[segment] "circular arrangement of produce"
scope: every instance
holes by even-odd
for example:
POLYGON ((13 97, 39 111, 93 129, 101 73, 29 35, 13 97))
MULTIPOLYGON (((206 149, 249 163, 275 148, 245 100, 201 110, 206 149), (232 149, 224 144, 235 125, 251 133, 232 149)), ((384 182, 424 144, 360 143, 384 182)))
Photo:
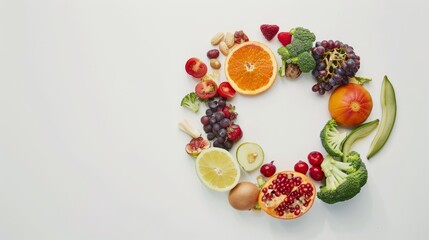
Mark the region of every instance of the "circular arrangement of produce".
POLYGON ((376 101, 365 87, 373 79, 356 76, 361 65, 359 56, 352 46, 340 41, 326 40, 319 41, 313 32, 303 27, 296 27, 282 32, 277 24, 262 24, 259 28, 266 41, 277 41, 279 48, 274 52, 263 42, 253 41, 242 31, 216 33, 211 39, 212 48, 200 57, 190 57, 185 64, 185 72, 196 80, 195 88, 184 94, 180 106, 195 113, 201 124, 193 127, 186 119, 179 122, 179 128, 191 138, 185 145, 185 150, 195 162, 197 175, 203 185, 212 191, 229 192, 228 201, 232 208, 238 211, 252 210, 264 212, 273 217, 280 219, 294 219, 307 213, 316 201, 332 204, 349 200, 355 197, 366 184, 369 174, 365 163, 384 147, 394 126, 397 110, 395 92, 390 80, 385 76, 381 83, 380 102, 376 101), (291 80, 300 78, 304 74, 310 74, 315 82, 311 89, 313 93, 329 98, 328 110, 331 117, 320 131, 321 148, 326 152, 314 151, 307 154, 307 161, 298 160, 292 169, 278 169, 275 162, 266 160, 264 151, 258 143, 247 141, 244 133, 252 130, 243 131, 237 122, 238 113, 230 100, 240 94, 255 97, 271 88, 276 79, 283 78, 291 80), (370 136, 371 132, 375 132, 365 159, 363 155, 353 150, 353 144, 359 139, 370 136), (368 122, 374 104, 381 104, 381 115, 368 122), (241 181, 241 172, 258 173, 255 181, 241 181), (316 188, 314 182, 320 182, 320 188, 316 188))

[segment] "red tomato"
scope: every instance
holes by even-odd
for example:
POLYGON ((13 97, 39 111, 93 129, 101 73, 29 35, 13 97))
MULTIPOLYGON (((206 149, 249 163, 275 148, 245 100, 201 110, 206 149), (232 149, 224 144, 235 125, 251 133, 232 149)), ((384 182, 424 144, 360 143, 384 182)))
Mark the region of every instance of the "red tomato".
POLYGON ((235 96, 236 92, 232 87, 229 82, 222 82, 219 86, 217 91, 220 96, 226 98, 231 98, 235 96))
POLYGON ((196 58, 191 58, 186 62, 185 67, 185 69, 188 74, 196 78, 202 78, 207 72, 207 68, 206 64, 201 61, 200 59, 196 58))
POLYGON ((217 85, 215 81, 211 80, 203 80, 205 81, 201 81, 196 85, 195 90, 195 92, 199 98, 204 99, 208 99, 213 97, 216 95, 218 86, 217 85))

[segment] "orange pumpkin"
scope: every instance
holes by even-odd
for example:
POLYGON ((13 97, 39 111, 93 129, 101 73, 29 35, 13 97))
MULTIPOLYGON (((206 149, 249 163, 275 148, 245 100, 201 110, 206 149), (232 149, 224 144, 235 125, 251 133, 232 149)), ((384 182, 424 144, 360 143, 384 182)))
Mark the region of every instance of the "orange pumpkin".
POLYGON ((352 83, 348 83, 337 88, 333 91, 330 97, 329 102, 329 111, 331 116, 338 124, 349 127, 359 125, 365 121, 369 116, 372 110, 373 102, 370 94, 365 88, 358 84, 352 83))

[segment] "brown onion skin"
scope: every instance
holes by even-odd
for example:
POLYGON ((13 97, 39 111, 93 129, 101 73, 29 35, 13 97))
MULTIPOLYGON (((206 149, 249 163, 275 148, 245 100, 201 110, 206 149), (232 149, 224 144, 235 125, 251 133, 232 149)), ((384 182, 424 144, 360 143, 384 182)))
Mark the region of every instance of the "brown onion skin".
POLYGON ((254 183, 250 182, 239 182, 229 193, 228 199, 231 206, 232 207, 237 210, 243 211, 248 210, 250 210, 255 207, 258 202, 259 190, 259 188, 254 183))

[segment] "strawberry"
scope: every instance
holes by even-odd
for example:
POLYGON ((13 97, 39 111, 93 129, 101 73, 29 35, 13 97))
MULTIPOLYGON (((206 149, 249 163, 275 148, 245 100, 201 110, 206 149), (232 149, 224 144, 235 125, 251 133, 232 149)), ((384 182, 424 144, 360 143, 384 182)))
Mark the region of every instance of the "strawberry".
POLYGON ((279 32, 277 36, 279 41, 281 42, 283 46, 285 46, 291 43, 292 39, 292 35, 288 32, 279 32))
POLYGON ((224 112, 225 117, 230 119, 231 120, 237 119, 236 118, 238 114, 235 111, 235 107, 228 103, 227 104, 222 110, 223 114, 224 112))
POLYGON ((243 135, 243 133, 239 125, 232 123, 227 129, 227 139, 233 142, 235 142, 241 139, 243 135))
POLYGON ((275 37, 279 30, 279 26, 276 25, 264 24, 260 26, 260 29, 265 38, 269 41, 273 39, 275 37))

